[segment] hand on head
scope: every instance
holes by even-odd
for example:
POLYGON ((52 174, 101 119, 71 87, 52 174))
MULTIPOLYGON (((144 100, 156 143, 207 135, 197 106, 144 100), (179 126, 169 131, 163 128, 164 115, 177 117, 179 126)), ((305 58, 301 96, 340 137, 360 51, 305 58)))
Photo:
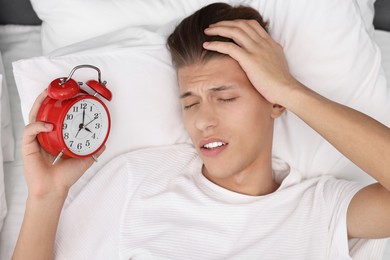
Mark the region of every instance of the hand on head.
POLYGON ((211 25, 205 29, 205 34, 211 36, 216 35, 232 39, 235 43, 229 42, 221 42, 217 41, 204 43, 203 47, 208 50, 215 51, 228 55, 237 61, 245 72, 253 85, 270 103, 283 105, 284 101, 283 98, 288 90, 295 86, 297 82, 290 73, 286 59, 281 46, 271 38, 264 28, 262 28, 258 22, 254 20, 233 20, 231 21, 222 21, 211 25))
MULTIPOLYGON (((40 197, 52 194, 64 194, 66 195, 69 189, 94 162, 93 158, 89 157, 89 158, 78 159, 72 158, 59 160, 55 165, 51 165, 55 157, 45 152, 41 147, 36 137, 41 132, 49 132, 53 130, 53 125, 43 122, 37 122, 36 118, 39 108, 47 95, 46 89, 37 98, 29 115, 29 119, 30 123, 25 127, 24 132, 22 146, 22 153, 24 165, 24 170, 30 196, 36 196, 40 197)), ((98 156, 103 152, 104 148, 96 155, 98 156)))

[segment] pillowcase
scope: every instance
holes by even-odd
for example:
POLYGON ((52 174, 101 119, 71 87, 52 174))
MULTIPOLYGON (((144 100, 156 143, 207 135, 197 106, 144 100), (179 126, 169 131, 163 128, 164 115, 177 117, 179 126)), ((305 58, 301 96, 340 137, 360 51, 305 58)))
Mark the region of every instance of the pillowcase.
MULTIPOLYGON (((190 14, 201 7, 213 2, 218 2, 215 0, 194 0, 188 1, 166 0, 142 1, 144 0, 115 0, 82 1, 76 0, 67 1, 55 0, 33 0, 32 3, 34 9, 41 20, 43 20, 42 27, 42 44, 44 53, 48 53, 58 48, 117 30, 129 26, 161 26, 190 14), (63 22, 65 17, 67 23, 63 22)), ((223 0, 221 2, 238 2, 240 1, 223 0)), ((240 2, 252 2, 244 0, 240 2)))
MULTIPOLYGON (((315 1, 307 0, 249 0, 247 1, 227 1, 248 4, 259 10, 270 23, 270 35, 283 46, 292 74, 300 81, 326 97, 359 110, 387 124, 389 123, 389 97, 386 87, 386 80, 381 72, 380 51, 368 33, 356 1, 322 0, 315 1)), ((147 28, 166 28, 160 34, 166 36, 177 20, 191 13, 199 7, 215 1, 184 1, 164 0, 149 2, 139 0, 127 1, 123 0, 109 1, 78 1, 32 0, 33 6, 43 22, 42 33, 44 47, 46 52, 74 42, 111 31, 120 27, 135 25, 147 28), (105 16, 113 18, 109 20, 100 18, 105 16)), ((321 174, 339 174, 350 162, 291 112, 287 112, 275 123, 274 155, 284 160, 297 169, 307 178, 321 174)), ((50 80, 54 75, 49 72, 60 65, 24 62, 26 66, 22 71, 22 63, 14 68, 18 77, 50 80)), ((38 92, 31 82, 25 80, 25 87, 19 87, 23 105, 31 104, 38 92)), ((123 82, 119 78, 119 74, 112 74, 112 81, 127 85, 138 86, 143 79, 139 77, 130 78, 123 82)), ((122 57, 123 64, 102 70, 113 72, 113 68, 129 71, 134 70, 131 60, 125 62, 122 57)), ((162 40, 160 50, 164 55, 156 53, 155 58, 169 66, 169 55, 165 53, 162 40)), ((171 86, 175 81, 166 82, 166 78, 158 79, 158 73, 154 72, 153 77, 159 85, 171 86)), ((150 64, 142 63, 137 65, 137 72, 149 71, 150 64)), ((102 46, 112 35, 90 40, 94 44, 102 40, 102 46)), ((114 94, 112 105, 116 102, 115 97, 127 100, 128 95, 114 94)), ((178 116, 172 116, 167 122, 177 124, 178 116)), ((139 102, 130 105, 130 110, 138 110, 139 102)), ((359 180, 359 175, 351 173, 346 177, 359 180)), ((88 49, 88 41, 81 44, 83 49, 88 49)), ((102 64, 100 60, 90 60, 98 65, 102 64)), ((123 147, 131 147, 131 141, 126 145, 122 142, 123 147)), ((167 96, 168 92, 161 92, 159 96, 167 96)), ((29 109, 27 105, 23 113, 27 113, 29 109)), ((48 82, 39 87, 46 87, 48 82)), ((155 128, 162 127, 156 123, 155 128)), ((134 31, 133 38, 138 35, 134 31)), ((74 60, 80 63, 84 60, 74 60)), ((66 69, 78 64, 73 64, 66 69)))
MULTIPOLYGON (((263 6, 259 7, 270 21, 270 35, 283 46, 289 65, 291 73, 301 82, 327 98, 346 105, 363 112, 386 124, 390 123, 388 115, 390 111, 390 98, 386 86, 386 79, 381 71, 381 54, 376 44, 367 32, 355 2, 351 1, 273 1, 274 6, 263 6)), ((352 172, 342 175, 345 166, 352 163, 303 122, 293 114, 288 111, 275 123, 274 154, 300 170, 306 178, 322 174, 332 174, 346 178, 366 182, 367 178, 365 174, 356 174, 352 172)))
POLYGON ((3 75, 1 87, 1 141, 1 145, 3 156, 3 161, 14 161, 15 142, 13 134, 13 128, 11 118, 11 113, 9 99, 7 84, 5 78, 5 72, 1 52, 0 53, 0 74, 3 75))
MULTIPOLYGON (((69 0, 65 1, 57 0, 31 0, 34 10, 43 22, 42 27, 42 38, 43 52, 47 53, 61 47, 78 42, 123 28, 127 26, 160 26, 188 15, 201 7, 213 2, 224 2, 232 4, 236 4, 240 3, 244 4, 255 5, 260 2, 262 6, 268 5, 272 6, 273 1, 267 0, 195 0, 187 1, 167 0, 156 0, 152 1, 134 0, 130 1, 124 0, 101 0, 91 1, 69 0)), ((346 1, 352 1, 358 8, 363 18, 366 29, 373 35, 374 29, 372 24, 374 15, 374 4, 375 0, 343 0, 346 1)), ((306 5, 297 4, 304 10, 306 5)), ((351 3, 339 3, 342 5, 351 3)))

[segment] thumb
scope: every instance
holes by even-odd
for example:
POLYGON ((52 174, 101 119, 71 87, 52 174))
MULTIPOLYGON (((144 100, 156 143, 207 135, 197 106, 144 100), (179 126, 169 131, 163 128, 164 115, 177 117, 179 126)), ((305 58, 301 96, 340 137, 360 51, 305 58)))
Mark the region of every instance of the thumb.
POLYGON ((53 130, 53 125, 48 123, 42 122, 35 122, 27 125, 24 130, 23 137, 22 145, 24 154, 28 154, 32 152, 35 152, 38 148, 39 150, 39 145, 36 140, 37 135, 42 132, 49 132, 53 130))

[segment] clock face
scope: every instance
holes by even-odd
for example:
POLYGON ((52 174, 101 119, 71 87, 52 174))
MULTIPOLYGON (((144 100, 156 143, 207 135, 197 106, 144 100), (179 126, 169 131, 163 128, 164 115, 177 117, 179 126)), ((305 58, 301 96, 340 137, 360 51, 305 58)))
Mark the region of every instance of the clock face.
POLYGON ((102 144, 105 140, 109 130, 109 117, 104 106, 100 102, 90 98, 86 98, 73 104, 68 111, 65 116, 62 127, 62 133, 64 141, 68 149, 75 154, 81 156, 90 154, 96 151, 102 144))

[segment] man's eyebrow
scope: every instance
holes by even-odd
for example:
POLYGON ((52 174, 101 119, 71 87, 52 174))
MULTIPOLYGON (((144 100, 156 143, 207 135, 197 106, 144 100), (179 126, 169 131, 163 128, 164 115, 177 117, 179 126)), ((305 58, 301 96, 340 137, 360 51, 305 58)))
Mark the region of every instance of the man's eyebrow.
POLYGON ((180 99, 183 99, 190 96, 194 95, 193 92, 189 91, 186 92, 180 95, 180 99))
POLYGON ((215 92, 224 91, 237 88, 237 86, 233 85, 223 85, 223 86, 212 88, 207 91, 211 92, 215 92))
MULTIPOLYGON (((236 89, 238 87, 234 85, 222 85, 224 86, 214 87, 216 88, 211 88, 206 91, 211 92, 215 92, 224 91, 232 89, 236 89)), ((194 93, 190 91, 188 91, 180 95, 180 99, 183 99, 187 97, 195 95, 194 94, 194 93)))

